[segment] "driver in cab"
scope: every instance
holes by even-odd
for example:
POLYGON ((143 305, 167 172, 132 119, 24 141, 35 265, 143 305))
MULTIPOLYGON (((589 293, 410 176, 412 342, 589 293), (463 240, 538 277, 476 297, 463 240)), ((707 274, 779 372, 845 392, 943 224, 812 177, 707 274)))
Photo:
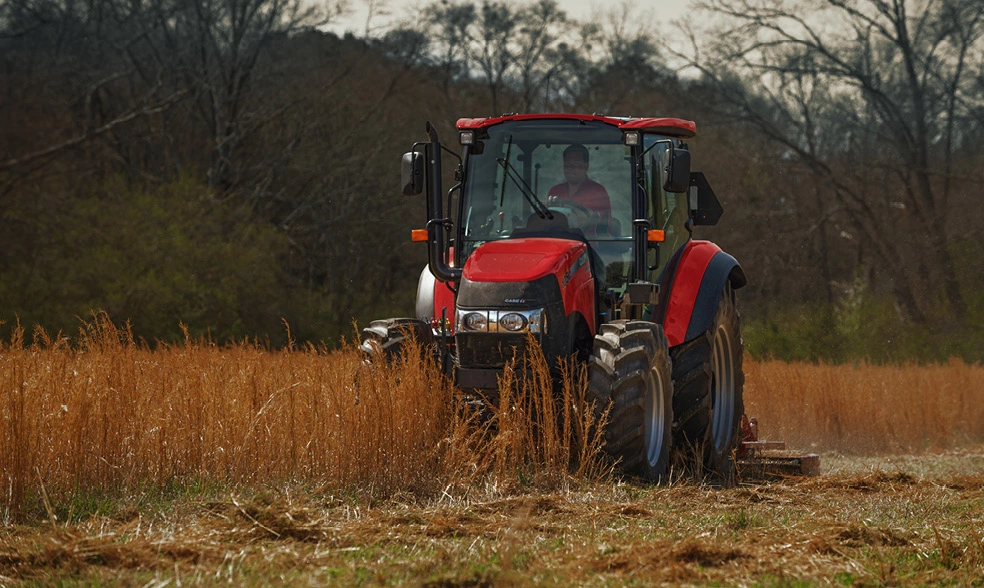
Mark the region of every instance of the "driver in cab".
POLYGON ((592 235, 596 234, 596 229, 604 230, 609 224, 611 216, 611 204, 609 195, 604 187, 587 176, 589 165, 589 151, 584 145, 574 144, 563 150, 563 171, 566 180, 550 188, 548 192, 547 205, 553 207, 569 208, 575 211, 576 218, 569 218, 570 226, 584 228, 586 234, 592 235))

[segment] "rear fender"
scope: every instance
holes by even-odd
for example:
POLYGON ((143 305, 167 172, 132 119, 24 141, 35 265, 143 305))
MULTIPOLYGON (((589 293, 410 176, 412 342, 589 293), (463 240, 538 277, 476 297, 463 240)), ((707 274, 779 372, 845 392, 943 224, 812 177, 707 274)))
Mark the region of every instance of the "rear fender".
POLYGON ((716 244, 706 241, 691 241, 687 245, 674 274, 664 322, 664 328, 670 347, 692 340, 711 327, 725 283, 730 280, 733 288, 741 288, 747 281, 744 272, 735 258, 724 252, 716 244))

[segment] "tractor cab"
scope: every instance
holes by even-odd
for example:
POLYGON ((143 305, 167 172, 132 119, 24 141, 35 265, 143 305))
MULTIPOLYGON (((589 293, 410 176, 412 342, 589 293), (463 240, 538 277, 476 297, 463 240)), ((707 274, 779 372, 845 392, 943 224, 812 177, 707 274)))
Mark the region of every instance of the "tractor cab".
POLYGON ((685 149, 681 139, 694 133, 683 121, 664 121, 654 132, 621 129, 622 119, 546 118, 505 117, 501 119, 465 119, 458 123, 464 158, 454 263, 462 268, 471 254, 486 243, 510 239, 554 238, 586 243, 597 290, 597 319, 601 322, 630 315, 625 303, 627 286, 632 282, 657 283, 670 255, 689 238, 689 161, 680 156, 677 171, 685 180, 670 193, 667 174, 671 156, 685 149))

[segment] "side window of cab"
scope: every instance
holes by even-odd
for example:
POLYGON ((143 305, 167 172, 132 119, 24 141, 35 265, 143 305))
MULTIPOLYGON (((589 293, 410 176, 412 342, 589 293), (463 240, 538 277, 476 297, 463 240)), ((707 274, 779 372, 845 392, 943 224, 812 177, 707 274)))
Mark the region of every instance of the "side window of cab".
MULTIPOLYGON (((644 167, 648 194, 647 205, 647 217, 653 220, 654 228, 664 230, 665 240, 660 244, 658 266, 654 271, 653 278, 659 277, 673 253, 689 240, 689 232, 685 229, 688 215, 687 193, 669 193, 664 190, 668 152, 673 145, 667 142, 655 145, 645 154, 644 167)), ((647 146, 665 139, 658 137, 647 137, 647 146)), ((651 250, 649 261, 650 268, 656 264, 655 251, 651 250)))

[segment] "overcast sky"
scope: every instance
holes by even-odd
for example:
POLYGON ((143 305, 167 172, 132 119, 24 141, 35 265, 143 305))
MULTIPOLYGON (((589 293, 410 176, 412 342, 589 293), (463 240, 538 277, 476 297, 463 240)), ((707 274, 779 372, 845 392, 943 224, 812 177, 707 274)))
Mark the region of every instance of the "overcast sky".
MULTIPOLYGON (((630 2, 635 17, 655 18, 660 25, 683 16, 691 0, 637 0, 630 2)), ((375 16, 370 23, 373 29, 385 27, 392 22, 411 18, 423 5, 428 4, 430 0, 375 0, 377 8, 376 13, 385 12, 390 16, 375 16)), ((581 21, 587 21, 593 17, 608 11, 620 4, 617 0, 557 0, 558 4, 572 18, 581 21)), ((339 34, 349 31, 358 36, 364 35, 366 31, 366 22, 369 11, 370 0, 348 0, 350 14, 327 28, 339 34)), ((511 4, 518 6, 532 3, 532 0, 512 0, 511 4)))

